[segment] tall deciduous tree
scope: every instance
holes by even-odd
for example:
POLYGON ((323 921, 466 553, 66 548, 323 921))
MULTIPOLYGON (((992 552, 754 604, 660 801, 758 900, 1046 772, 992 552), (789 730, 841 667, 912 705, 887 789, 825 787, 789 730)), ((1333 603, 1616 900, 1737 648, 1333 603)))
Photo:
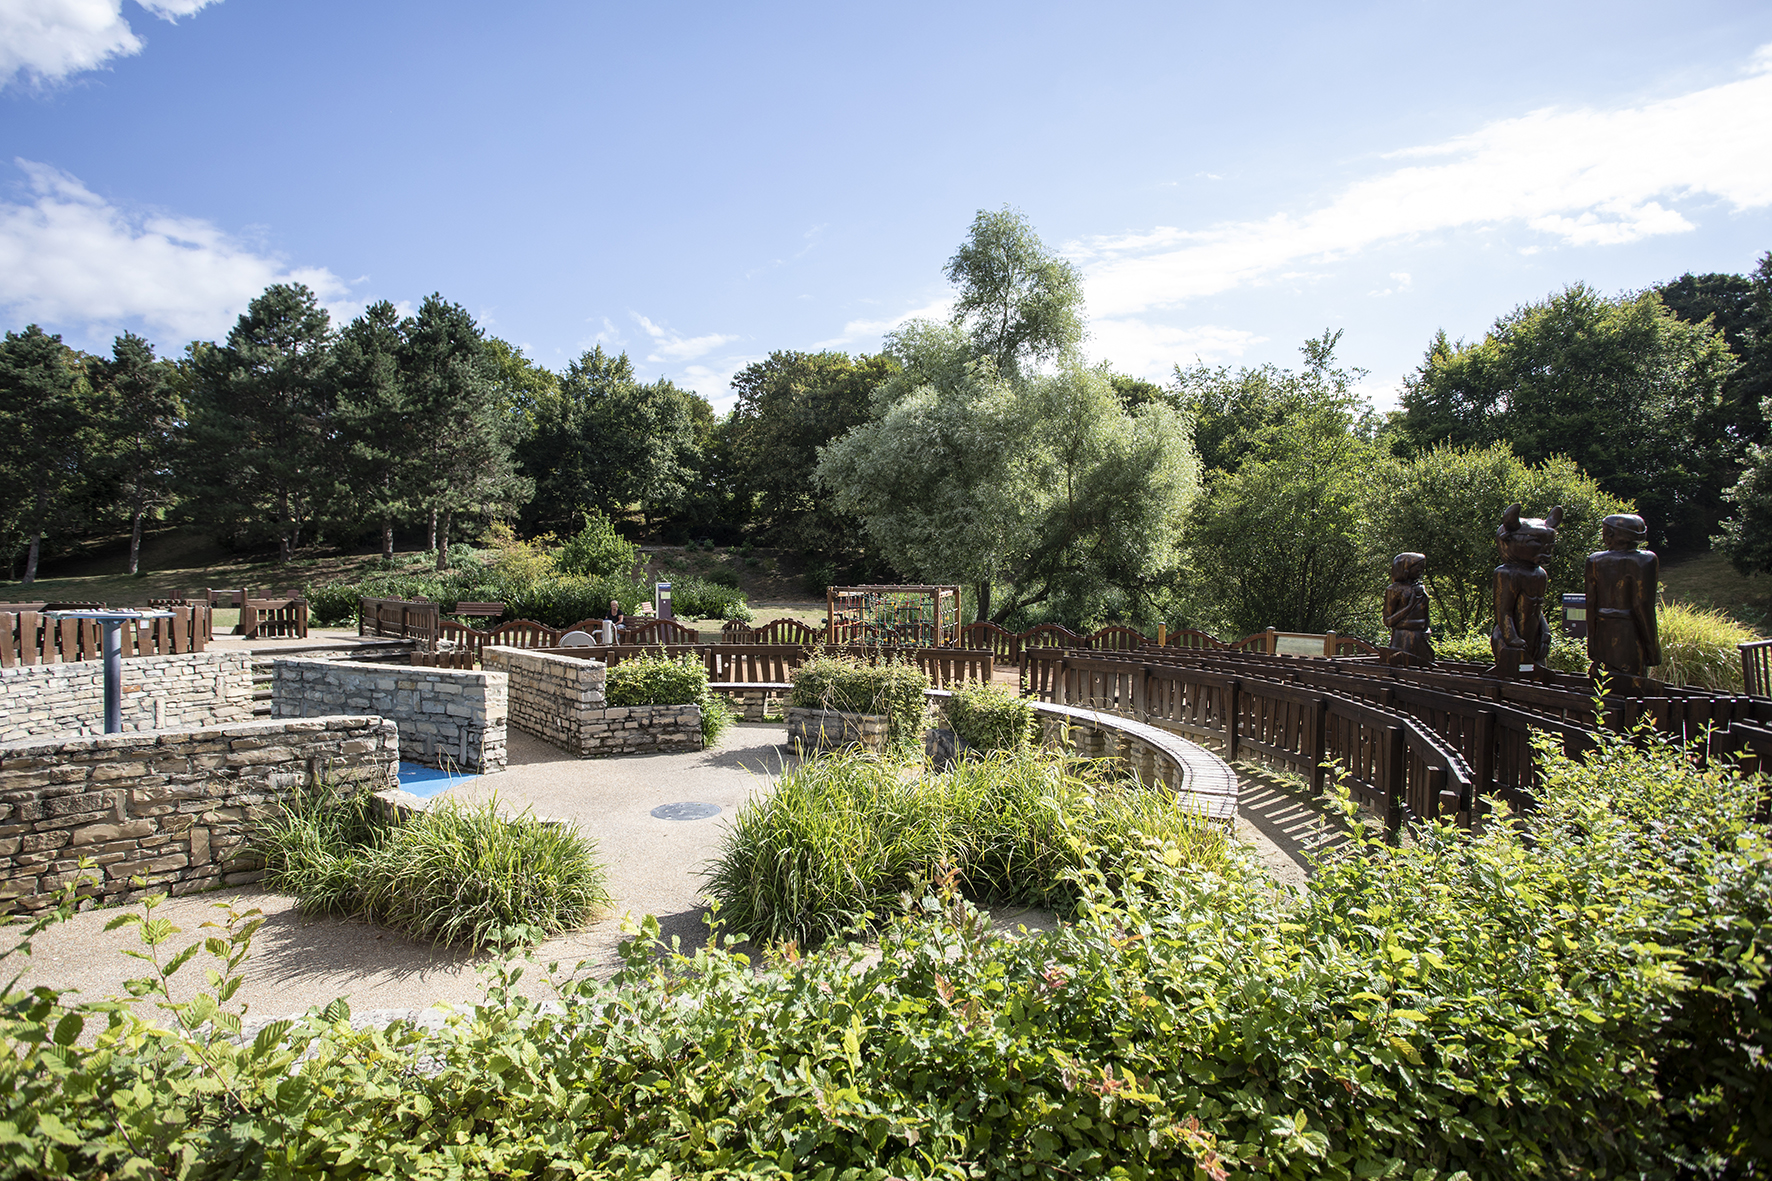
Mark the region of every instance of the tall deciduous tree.
POLYGON ((17 506, 15 526, 21 533, 27 550, 23 583, 35 581, 45 534, 82 479, 82 462, 91 440, 93 415, 91 388, 80 370, 77 356, 55 336, 31 324, 21 333, 7 332, 0 346, 0 432, 6 439, 0 474, 6 486, 4 492, 17 506))
POLYGON ((1427 557, 1426 588, 1432 603, 1435 630, 1454 634, 1487 628, 1492 624, 1494 571, 1501 561, 1494 534, 1506 507, 1519 502, 1535 517, 1560 504, 1565 510, 1555 549, 1543 563, 1551 578, 1547 611, 1554 611, 1557 595, 1582 592, 1586 556, 1601 547, 1601 522, 1606 515, 1630 510, 1630 506, 1605 492, 1569 460, 1558 456, 1534 465, 1525 463, 1503 443, 1483 448, 1434 448, 1383 470, 1372 512, 1372 555, 1381 569, 1396 552, 1419 552, 1427 557))
POLYGON ((736 484, 741 495, 749 498, 766 537, 773 543, 831 555, 854 548, 860 531, 856 518, 837 512, 814 483, 819 448, 870 418, 870 396, 898 367, 886 354, 852 359, 844 353, 778 352, 741 370, 731 381, 737 397, 731 428, 736 484))
POLYGON ((966 329, 974 355, 991 358, 1000 374, 1014 378, 1031 364, 1056 359, 1076 347, 1085 336, 1081 275, 1072 264, 1049 251, 1021 213, 1007 207, 996 211, 979 210, 964 243, 946 265, 945 275, 958 289, 953 319, 966 329))
POLYGON ((1540 303, 1526 305, 1499 319, 1483 341, 1474 345, 1452 344, 1440 333, 1418 372, 1405 384, 1402 429, 1418 450, 1440 444, 1485 446, 1503 440, 1530 463, 1561 455, 1571 458, 1613 496, 1634 501, 1650 523, 1653 537, 1687 549, 1700 547, 1723 513, 1721 491, 1734 481, 1748 440, 1730 416, 1722 392, 1736 365, 1720 332, 1675 317, 1653 292, 1610 299, 1578 283, 1540 303))
POLYGON ((94 362, 92 375, 97 388, 98 430, 103 435, 108 470, 115 479, 132 526, 127 573, 138 574, 143 526, 148 515, 167 506, 172 501, 173 473, 185 410, 178 392, 178 367, 155 357, 152 344, 131 332, 115 338, 111 359, 94 362))
POLYGON ((331 387, 327 372, 332 335, 328 315, 308 288, 298 284, 275 284, 251 302, 222 345, 194 344, 191 351, 190 444, 186 451, 200 515, 238 535, 264 528, 278 539, 279 560, 286 563, 300 544, 303 525, 313 520, 333 496, 338 478, 331 387))

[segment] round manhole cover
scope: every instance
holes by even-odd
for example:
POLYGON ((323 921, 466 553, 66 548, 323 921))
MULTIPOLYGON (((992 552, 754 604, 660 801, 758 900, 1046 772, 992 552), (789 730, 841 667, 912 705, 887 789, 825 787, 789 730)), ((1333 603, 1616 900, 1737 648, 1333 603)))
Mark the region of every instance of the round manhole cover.
POLYGON ((717 816, 722 811, 719 806, 707 803, 695 802, 678 802, 655 807, 650 814, 656 818, 677 821, 692 821, 717 816))

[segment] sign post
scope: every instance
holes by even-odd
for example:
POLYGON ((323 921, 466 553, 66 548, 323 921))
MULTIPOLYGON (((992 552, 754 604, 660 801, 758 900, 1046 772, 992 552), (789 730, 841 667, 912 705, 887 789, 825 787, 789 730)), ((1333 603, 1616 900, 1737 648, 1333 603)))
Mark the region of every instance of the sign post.
POLYGON ((662 581, 655 584, 655 597, 654 601, 656 618, 660 620, 669 620, 673 619, 671 599, 671 583, 662 581))
POLYGON ((175 614, 170 611, 144 611, 129 609, 112 610, 73 610, 44 612, 46 618, 62 619, 66 618, 91 620, 100 623, 103 629, 104 695, 105 734, 121 733, 121 641, 120 628, 123 623, 158 618, 171 618, 175 614))

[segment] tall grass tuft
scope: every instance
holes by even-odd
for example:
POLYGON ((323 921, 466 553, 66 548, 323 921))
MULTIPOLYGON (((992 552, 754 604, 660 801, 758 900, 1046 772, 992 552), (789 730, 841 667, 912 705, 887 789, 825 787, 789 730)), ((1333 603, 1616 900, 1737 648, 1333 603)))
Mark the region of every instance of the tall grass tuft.
POLYGON ((439 944, 481 947, 502 941, 509 934, 527 926, 545 935, 579 927, 610 903, 604 870, 595 860, 593 846, 574 829, 526 815, 508 819, 497 815, 495 800, 471 807, 447 803, 421 814, 394 829, 367 859, 363 905, 377 921, 439 944))
POLYGON ((976 901, 1039 902, 1065 909, 1076 901, 1071 875, 1091 848, 1111 875, 1132 855, 1154 847, 1167 862, 1228 868, 1231 856, 1225 833, 1167 796, 1109 776, 1097 766, 1030 748, 963 762, 950 771, 907 777, 893 764, 854 751, 809 760, 779 777, 771 795, 745 805, 736 815, 708 877, 708 888, 734 929, 763 940, 815 942, 885 917, 906 890, 915 894, 948 869, 956 870, 961 888, 976 901))
POLYGON ((267 862, 266 887, 295 895, 300 911, 362 917, 437 943, 479 948, 516 938, 545 936, 581 926, 612 901, 593 844, 572 828, 543 822, 531 816, 501 817, 495 799, 470 807, 447 802, 403 822, 392 819, 369 790, 342 792, 325 788, 285 805, 282 815, 262 824, 254 843, 267 862))
POLYGON ((1744 685, 1738 645, 1759 638, 1755 633, 1720 610, 1712 607, 1697 607, 1677 602, 1667 602, 1658 609, 1658 621, 1663 660, 1659 667, 1648 670, 1651 676, 1676 686, 1688 686, 1728 692, 1743 692, 1744 685))

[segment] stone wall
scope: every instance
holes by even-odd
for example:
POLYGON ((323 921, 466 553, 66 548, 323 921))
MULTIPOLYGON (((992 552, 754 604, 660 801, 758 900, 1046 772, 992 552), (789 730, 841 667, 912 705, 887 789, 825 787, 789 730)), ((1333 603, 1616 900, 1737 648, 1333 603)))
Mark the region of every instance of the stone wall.
POLYGON ((506 729, 509 710, 507 679, 502 673, 414 667, 401 665, 299 658, 278 658, 273 665, 272 712, 277 719, 349 714, 375 714, 394 722, 399 729, 402 758, 430 766, 476 773, 500 772, 506 768, 506 729))
POLYGON ((696 705, 608 707, 605 694, 607 668, 602 662, 499 646, 488 646, 482 650, 482 667, 502 671, 510 680, 510 724, 574 755, 585 756, 701 749, 701 711, 696 705))
MULTIPOLYGON (((252 719, 251 654, 243 650, 128 658, 122 661, 122 723, 124 731, 141 732, 222 724, 252 719)), ((18 742, 34 738, 103 734, 104 725, 103 660, 0 668, 0 742, 18 742)))
POLYGON ((724 698, 733 709, 739 720, 747 722, 762 722, 771 717, 781 718, 785 711, 785 702, 791 691, 791 685, 730 683, 710 684, 710 689, 724 698))
POLYGON ((809 751, 835 749, 859 744, 868 751, 883 752, 887 746, 888 720, 884 715, 869 715, 831 710, 818 710, 801 707, 789 707, 786 712, 788 743, 809 751))
POLYGON ((0 745, 0 896, 12 895, 26 911, 51 904, 56 890, 80 875, 79 862, 88 857, 96 862, 94 895, 116 898, 134 893, 130 878, 141 876, 147 887, 181 893, 256 880, 263 868, 242 855, 249 825, 275 804, 319 779, 364 781, 381 790, 397 783, 398 736, 394 725, 374 716, 240 723, 203 729, 80 737, 0 745))

